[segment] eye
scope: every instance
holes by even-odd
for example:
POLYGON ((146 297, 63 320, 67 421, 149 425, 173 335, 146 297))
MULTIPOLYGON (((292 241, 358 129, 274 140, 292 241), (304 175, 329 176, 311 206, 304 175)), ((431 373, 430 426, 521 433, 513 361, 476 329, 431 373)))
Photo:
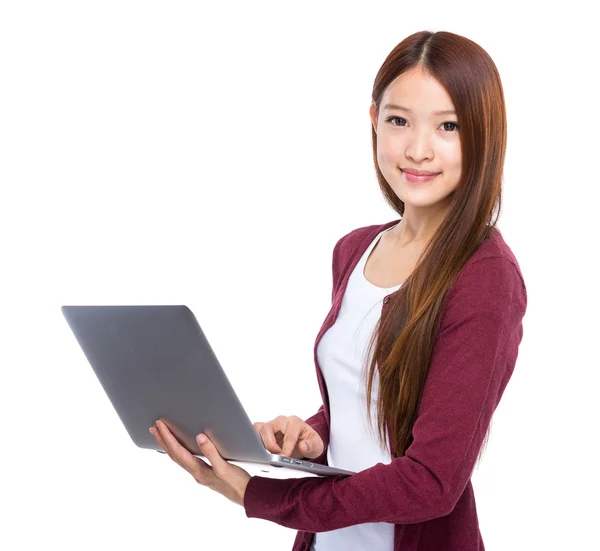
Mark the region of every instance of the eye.
POLYGON ((386 122, 390 123, 395 126, 400 126, 396 124, 394 124, 390 121, 396 120, 400 120, 406 122, 403 118, 395 116, 392 116, 388 118, 387 117, 386 122))
MULTIPOLYGON (((404 127, 406 125, 404 124, 396 124, 391 121, 404 121, 405 124, 407 121, 401 117, 395 116, 391 116, 386 119, 386 121, 394 126, 400 127, 404 127)), ((458 124, 454 122, 449 121, 445 121, 441 126, 444 126, 447 131, 447 126, 445 125, 451 125, 456 128, 457 131, 459 128, 458 124)))
POLYGON ((442 123, 442 126, 448 125, 452 125, 458 130, 459 127, 457 123, 451 122, 450 121, 442 123))

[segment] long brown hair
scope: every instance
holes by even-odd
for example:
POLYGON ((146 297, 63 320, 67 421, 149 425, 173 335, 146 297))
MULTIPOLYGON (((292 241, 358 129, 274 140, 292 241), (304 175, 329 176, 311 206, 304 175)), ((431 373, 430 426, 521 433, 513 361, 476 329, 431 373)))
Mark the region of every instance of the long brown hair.
MULTIPOLYGON (((368 367, 367 398, 367 412, 371 412, 371 390, 377 369, 379 373, 379 395, 377 403, 379 438, 384 445, 388 422, 392 438, 389 448, 395 458, 404 455, 412 440, 412 433, 435 342, 439 317, 447 294, 458 273, 483 240, 489 237, 500 215, 503 170, 507 136, 507 125, 503 90, 498 70, 490 57, 479 45, 464 37, 448 32, 421 31, 407 37, 392 50, 377 73, 373 86, 372 99, 378 117, 382 95, 390 83, 407 70, 419 68, 439 82, 449 94, 456 110, 462 154, 462 173, 445 218, 425 247, 412 273, 391 297, 371 337, 366 355, 368 367)), ((386 202, 400 215, 404 215, 404 206, 384 177, 377 164, 377 134, 372 127, 373 156, 378 182, 386 202)), ((480 459, 489 435, 488 431, 478 459, 480 459)))

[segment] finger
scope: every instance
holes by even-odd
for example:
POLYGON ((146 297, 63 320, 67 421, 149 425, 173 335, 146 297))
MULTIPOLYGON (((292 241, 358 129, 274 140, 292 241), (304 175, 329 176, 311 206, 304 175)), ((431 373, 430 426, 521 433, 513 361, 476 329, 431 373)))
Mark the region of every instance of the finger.
POLYGON ((161 424, 157 421, 153 429, 153 433, 155 437, 161 446, 170 457, 174 460, 176 459, 173 452, 171 448, 164 438, 163 432, 169 431, 165 424, 161 424))
MULTIPOLYGON (((213 470, 211 466, 206 463, 203 459, 193 457, 196 462, 195 468, 190 468, 187 466, 179 459, 170 452, 167 452, 173 461, 185 470, 190 473, 197 482, 208 487, 212 487, 216 475, 212 472, 213 470)), ((157 429, 153 428, 152 431, 157 441, 161 443, 161 447, 166 447, 164 440, 157 429)))
POLYGON ((311 458, 313 459, 322 454, 324 449, 324 445, 321 436, 313 429, 307 427, 300 437, 301 443, 308 446, 306 448, 302 448, 305 455, 305 457, 311 458))
POLYGON ((262 428, 260 433, 266 448, 271 451, 277 453, 281 453, 281 447, 279 444, 275 435, 278 431, 277 427, 274 427, 271 422, 265 424, 262 428))
POLYGON ((163 441, 159 431, 158 430, 155 426, 154 426, 149 429, 149 430, 152 435, 159 446, 166 452, 164 441, 163 441))
POLYGON ((282 450, 282 455, 291 456, 295 449, 297 445, 300 432, 300 427, 294 425, 294 423, 288 423, 287 431, 285 432, 282 450))
POLYGON ((152 434, 156 441, 159 445, 167 454, 169 453, 168 448, 162 437, 159 429, 155 426, 154 426, 150 428, 151 435, 152 434))
POLYGON ((183 468, 185 468, 179 461, 165 441, 161 433, 159 428, 153 427, 151 431, 155 439, 159 445, 168 455, 171 459, 183 468))
POLYGON ((163 422, 157 420, 156 425, 160 429, 162 438, 164 442, 169 450, 169 455, 183 468, 189 472, 196 479, 198 475, 202 476, 202 474, 212 470, 206 463, 200 459, 195 457, 177 441, 168 428, 163 422))
POLYGON ((308 454, 314 451, 316 448, 315 433, 301 432, 299 438, 298 447, 300 451, 304 454, 308 454))
POLYGON ((201 433, 196 438, 200 449, 210 462, 214 471, 217 476, 223 476, 227 469, 230 465, 226 460, 221 457, 216 447, 212 442, 205 434, 201 433))
POLYGON ((267 443, 265 434, 263 434, 263 429, 266 424, 267 423, 261 422, 255 422, 257 423, 253 423, 253 425, 258 435, 266 449, 270 449, 269 448, 267 443))

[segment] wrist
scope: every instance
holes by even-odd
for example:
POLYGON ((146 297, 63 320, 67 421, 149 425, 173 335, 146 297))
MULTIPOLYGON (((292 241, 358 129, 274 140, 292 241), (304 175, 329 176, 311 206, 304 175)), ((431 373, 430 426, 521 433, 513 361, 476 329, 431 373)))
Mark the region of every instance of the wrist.
POLYGON ((249 477, 248 479, 244 481, 240 491, 239 494, 239 503, 243 508, 244 506, 244 499, 247 487, 249 483, 250 479, 249 477))

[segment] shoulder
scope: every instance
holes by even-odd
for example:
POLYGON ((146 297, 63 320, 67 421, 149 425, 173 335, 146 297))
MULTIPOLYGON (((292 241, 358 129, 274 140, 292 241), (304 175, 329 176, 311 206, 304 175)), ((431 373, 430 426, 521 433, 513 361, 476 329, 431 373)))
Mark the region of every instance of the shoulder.
POLYGON ((374 224, 354 229, 340 237, 335 244, 332 257, 333 289, 333 295, 334 297, 341 283, 348 268, 359 253, 365 250, 378 233, 397 223, 399 220, 381 224, 374 224))
POLYGON ((489 280, 490 284, 499 281, 511 280, 514 285, 520 287, 526 297, 526 286, 518 260, 510 247, 506 242, 499 228, 493 227, 488 238, 484 240, 459 272, 456 281, 457 285, 469 282, 475 278, 489 280))
POLYGON ((453 283, 449 288, 443 313, 448 323, 456 322, 472 315, 482 318, 496 318, 504 323, 519 324, 526 311, 527 305, 527 291, 522 273, 516 257, 498 229, 493 227, 488 238, 484 240, 458 273, 453 283))
POLYGON ((374 224, 357 228, 350 231, 339 238, 334 247, 334 260, 343 264, 361 245, 365 245, 373 240, 378 233, 398 223, 400 219, 380 224, 374 224))
MULTIPOLYGON (((485 294, 495 290, 498 297, 504 292, 514 294, 515 290, 521 298, 521 302, 527 303, 527 294, 524 280, 518 260, 498 228, 493 227, 487 239, 483 241, 458 273, 453 284, 449 290, 449 295, 453 295, 458 289, 465 287, 471 287, 471 292, 478 290, 485 294)), ((401 219, 397 219, 385 223, 373 224, 356 228, 341 236, 335 244, 333 252, 333 265, 334 275, 341 275, 344 267, 356 254, 358 249, 363 250, 382 231, 398 223, 401 219)))
MULTIPOLYGON (((470 267, 478 262, 486 260, 486 264, 490 264, 490 260, 495 259, 491 264, 496 264, 505 262, 511 265, 521 279, 523 280, 519 264, 513 252, 504 239, 499 229, 495 227, 490 233, 489 237, 480 244, 479 247, 467 262, 459 274, 463 271, 469 271, 470 267)), ((351 256, 357 247, 371 241, 381 232, 397 224, 401 220, 397 219, 389 222, 364 226, 354 229, 340 237, 337 241, 334 247, 334 254, 342 262, 346 257, 351 256)))

